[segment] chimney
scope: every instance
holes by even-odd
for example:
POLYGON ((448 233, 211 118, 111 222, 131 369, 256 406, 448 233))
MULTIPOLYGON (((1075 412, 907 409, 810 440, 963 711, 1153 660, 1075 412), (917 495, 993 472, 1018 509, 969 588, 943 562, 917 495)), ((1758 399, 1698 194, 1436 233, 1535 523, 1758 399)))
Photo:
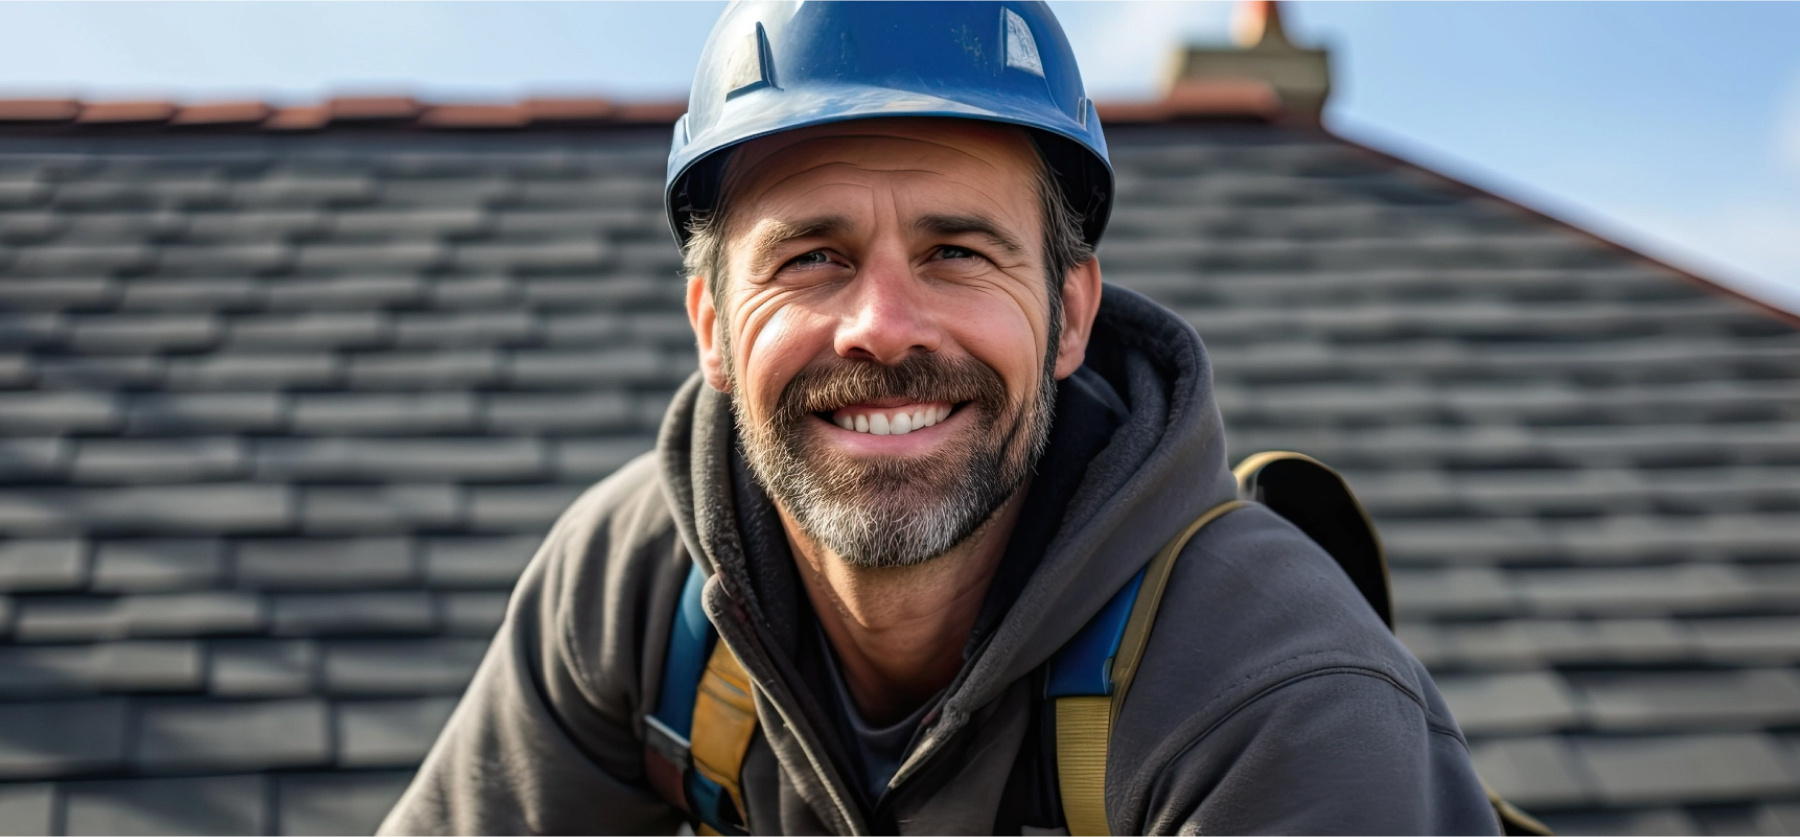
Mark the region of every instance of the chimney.
POLYGON ((1233 37, 1237 47, 1188 46, 1175 53, 1164 95, 1171 102, 1206 98, 1212 91, 1255 84, 1272 93, 1284 118, 1308 124, 1318 124, 1331 85, 1327 50, 1298 47, 1289 40, 1282 23, 1280 5, 1274 0, 1247 0, 1239 3, 1233 23, 1233 37))

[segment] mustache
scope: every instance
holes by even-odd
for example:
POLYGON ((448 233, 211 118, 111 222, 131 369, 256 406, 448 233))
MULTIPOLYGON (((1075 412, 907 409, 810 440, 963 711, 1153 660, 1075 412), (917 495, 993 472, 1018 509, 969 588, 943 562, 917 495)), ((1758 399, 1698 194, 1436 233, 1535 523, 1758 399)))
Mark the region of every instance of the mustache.
POLYGON ((784 387, 775 419, 782 423, 797 420, 808 414, 829 412, 852 405, 885 399, 901 399, 917 402, 972 403, 990 416, 999 416, 1006 408, 1009 400, 1004 380, 994 369, 968 356, 947 357, 933 353, 914 353, 894 365, 867 360, 854 360, 835 356, 807 365, 784 387))

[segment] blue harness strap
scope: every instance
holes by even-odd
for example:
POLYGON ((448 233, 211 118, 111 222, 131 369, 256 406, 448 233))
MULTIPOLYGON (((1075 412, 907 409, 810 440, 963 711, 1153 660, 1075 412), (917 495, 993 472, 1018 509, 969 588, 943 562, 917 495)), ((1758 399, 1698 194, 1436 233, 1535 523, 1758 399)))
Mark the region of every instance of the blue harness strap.
POLYGON ((1052 658, 1047 672, 1045 698, 1055 698, 1073 696, 1108 696, 1113 692, 1112 668, 1113 661, 1120 647, 1131 611, 1145 578, 1145 571, 1141 570, 1052 658))
POLYGON ((672 623, 659 697, 655 711, 645 717, 646 739, 646 771, 653 787, 666 799, 718 833, 728 835, 745 833, 727 819, 720 807, 725 795, 723 787, 694 770, 690 754, 694 711, 706 665, 719 636, 704 611, 702 597, 705 581, 704 572, 695 564, 687 576, 672 623))

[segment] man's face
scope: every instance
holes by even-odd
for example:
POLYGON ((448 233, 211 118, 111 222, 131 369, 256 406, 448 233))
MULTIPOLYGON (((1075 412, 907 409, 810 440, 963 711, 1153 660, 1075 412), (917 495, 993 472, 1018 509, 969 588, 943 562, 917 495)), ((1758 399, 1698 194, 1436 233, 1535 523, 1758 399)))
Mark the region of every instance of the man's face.
POLYGON ((852 564, 871 567, 912 565, 942 554, 980 527, 1024 483, 1048 435, 1056 370, 1044 260, 1038 158, 1022 131, 949 120, 882 120, 795 132, 749 143, 731 163, 731 205, 714 323, 724 387, 731 393, 749 465, 805 534, 852 564))

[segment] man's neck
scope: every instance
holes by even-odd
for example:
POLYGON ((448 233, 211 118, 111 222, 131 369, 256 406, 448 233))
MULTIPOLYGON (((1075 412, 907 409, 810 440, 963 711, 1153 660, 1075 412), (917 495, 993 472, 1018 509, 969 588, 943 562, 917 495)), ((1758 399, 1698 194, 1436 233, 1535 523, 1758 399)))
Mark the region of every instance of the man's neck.
POLYGON ((776 504, 809 599, 837 656, 844 679, 862 717, 881 726, 903 718, 951 683, 963 664, 962 654, 1017 520, 1026 490, 1023 486, 979 529, 947 553, 912 567, 871 569, 856 567, 806 537, 786 512, 776 504))

